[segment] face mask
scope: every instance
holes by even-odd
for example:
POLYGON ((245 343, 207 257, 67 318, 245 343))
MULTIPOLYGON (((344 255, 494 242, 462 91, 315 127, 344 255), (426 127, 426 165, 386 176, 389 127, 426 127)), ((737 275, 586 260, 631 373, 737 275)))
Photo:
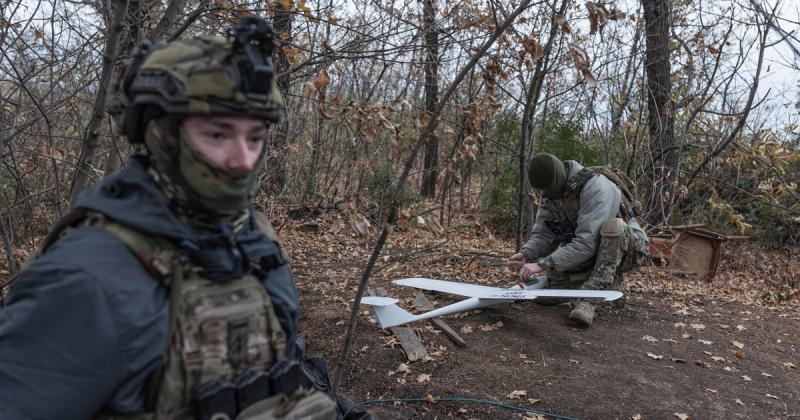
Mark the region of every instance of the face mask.
POLYGON ((169 190, 177 193, 167 194, 171 197, 183 197, 178 205, 193 207, 199 205, 213 210, 234 211, 247 207, 247 199, 254 189, 264 162, 263 153, 252 171, 248 173, 232 173, 216 166, 194 147, 182 125, 177 130, 171 129, 171 123, 166 117, 150 121, 145 138, 149 153, 154 162, 154 167, 160 171, 164 182, 170 185, 169 190), (177 138, 170 132, 177 131, 177 138), (196 200, 200 203, 191 204, 192 200, 196 200), (189 190, 184 193, 178 193, 182 190, 189 190))
POLYGON ((178 166, 180 174, 191 189, 199 196, 212 202, 229 203, 244 201, 254 189, 263 160, 263 154, 252 171, 245 173, 234 173, 220 168, 212 163, 198 150, 193 145, 185 129, 181 126, 179 138, 178 166))

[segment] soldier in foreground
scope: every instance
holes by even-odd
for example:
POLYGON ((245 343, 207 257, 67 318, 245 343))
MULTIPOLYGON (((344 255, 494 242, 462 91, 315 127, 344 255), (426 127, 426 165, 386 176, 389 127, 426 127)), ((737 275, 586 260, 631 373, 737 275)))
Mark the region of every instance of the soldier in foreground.
POLYGON ((294 279, 268 222, 249 202, 264 160, 266 129, 280 118, 284 105, 275 83, 271 58, 273 35, 265 20, 247 17, 225 38, 206 38, 141 46, 128 66, 118 87, 121 103, 120 130, 133 144, 145 144, 146 154, 133 157, 126 168, 83 193, 68 216, 60 222, 46 240, 40 255, 25 269, 13 285, 7 307, 0 314, 0 419, 85 419, 105 416, 168 419, 270 419, 280 414, 290 418, 336 418, 336 405, 327 395, 309 386, 292 354, 297 333, 299 301, 294 279))
MULTIPOLYGON (((528 175, 531 186, 542 194, 530 238, 520 251, 510 257, 510 265, 519 266, 520 282, 527 282, 534 279, 545 282, 548 288, 576 288, 602 290, 616 290, 622 288, 622 273, 634 270, 642 264, 649 241, 637 220, 639 206, 632 191, 633 185, 624 175, 605 168, 585 168, 576 161, 562 161, 549 153, 539 153, 530 160, 528 175)), ((595 306, 587 301, 578 301, 569 315, 570 320, 581 326, 590 326, 594 320, 595 306)))

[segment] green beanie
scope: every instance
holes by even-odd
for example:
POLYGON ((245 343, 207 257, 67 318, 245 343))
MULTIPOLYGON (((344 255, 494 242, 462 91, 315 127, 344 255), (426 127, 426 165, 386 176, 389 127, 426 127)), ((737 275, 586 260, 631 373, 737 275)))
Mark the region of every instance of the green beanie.
POLYGON ((546 153, 540 153, 533 156, 529 163, 528 176, 531 186, 535 189, 544 190, 543 196, 552 199, 559 198, 563 193, 564 187, 566 180, 566 170, 562 161, 552 154, 546 153))

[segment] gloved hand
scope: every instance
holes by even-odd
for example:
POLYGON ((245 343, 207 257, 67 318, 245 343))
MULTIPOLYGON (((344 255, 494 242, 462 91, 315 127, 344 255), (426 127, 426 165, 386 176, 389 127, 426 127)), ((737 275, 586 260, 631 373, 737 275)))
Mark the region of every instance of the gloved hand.
POLYGON ((535 275, 544 271, 539 265, 538 263, 526 263, 521 266, 519 273, 520 282, 523 283, 528 280, 534 277, 535 275))
POLYGON ((508 258, 507 262, 507 266, 512 269, 517 269, 526 262, 526 258, 524 254, 520 252, 513 255, 508 258))

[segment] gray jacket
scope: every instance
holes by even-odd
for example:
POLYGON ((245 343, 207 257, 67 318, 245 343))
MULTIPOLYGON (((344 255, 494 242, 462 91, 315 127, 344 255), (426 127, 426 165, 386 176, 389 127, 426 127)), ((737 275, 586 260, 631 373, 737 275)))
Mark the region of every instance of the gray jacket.
MULTIPOLYGON (((568 271, 580 268, 596 256, 600 238, 600 228, 605 221, 617 217, 622 196, 619 187, 602 175, 597 175, 588 180, 580 191, 577 201, 566 198, 551 200, 544 197, 540 200, 535 222, 532 228, 530 238, 521 251, 530 263, 544 257, 549 258, 557 271, 568 271), (568 220, 571 227, 569 234, 575 235, 564 247, 556 248, 560 242, 556 234, 549 226, 562 220, 568 220)), ((584 167, 575 161, 564 161, 568 170, 567 178, 575 175, 584 167)), ((637 221, 633 219, 628 223, 633 229, 641 231, 637 221)))

